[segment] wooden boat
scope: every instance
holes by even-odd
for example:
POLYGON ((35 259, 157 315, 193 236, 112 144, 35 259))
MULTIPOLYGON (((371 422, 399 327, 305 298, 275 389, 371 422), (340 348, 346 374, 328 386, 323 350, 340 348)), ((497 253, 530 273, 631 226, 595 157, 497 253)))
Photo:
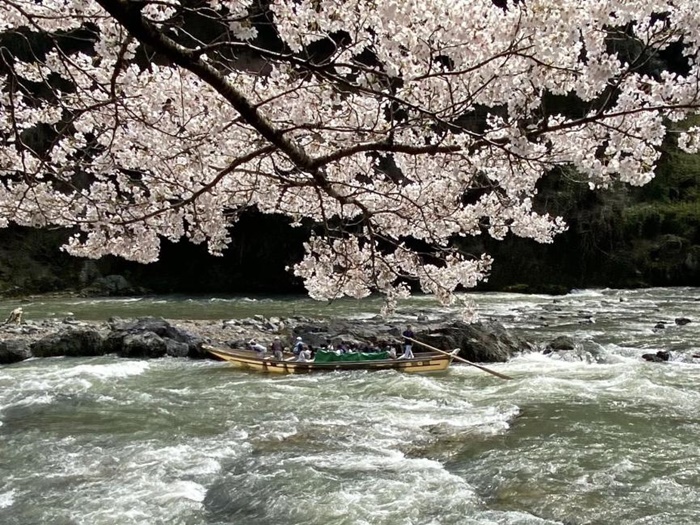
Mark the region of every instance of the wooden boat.
POLYGON ((345 361, 316 362, 312 361, 277 360, 271 357, 260 358, 256 353, 245 350, 237 350, 218 348, 206 345, 202 347, 210 354, 244 369, 267 373, 284 374, 301 374, 321 372, 352 370, 394 370, 411 373, 424 373, 445 371, 451 364, 458 350, 448 353, 430 352, 416 353, 414 359, 377 359, 345 361))

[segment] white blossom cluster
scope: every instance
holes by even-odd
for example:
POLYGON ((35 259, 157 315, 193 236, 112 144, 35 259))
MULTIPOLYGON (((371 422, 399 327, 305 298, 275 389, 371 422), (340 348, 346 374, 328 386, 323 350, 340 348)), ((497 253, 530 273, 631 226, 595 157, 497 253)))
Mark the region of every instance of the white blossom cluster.
MULTIPOLYGON (((652 179, 666 132, 700 108, 698 50, 700 39, 700 11, 693 0, 510 0, 503 9, 489 0, 273 0, 266 14, 251 0, 210 0, 206 2, 106 0, 5 0, 0 3, 0 32, 15 41, 44 39, 30 54, 0 52, 0 228, 10 224, 78 227, 66 250, 88 258, 112 254, 147 263, 158 258, 161 237, 205 242, 218 255, 229 243, 228 229, 239 211, 253 205, 265 213, 283 213, 298 225, 304 218, 327 226, 328 234, 315 236, 306 244, 306 256, 294 269, 314 298, 363 297, 374 291, 385 293, 390 305, 408 294, 406 279, 417 279, 422 289, 449 304, 457 287, 471 287, 488 276, 489 256, 464 257, 451 248, 454 238, 486 233, 500 240, 509 233, 547 243, 567 226, 534 205, 538 182, 559 165, 575 168, 595 188, 620 180, 638 186, 652 179), (648 60, 671 49, 683 55, 687 72, 649 71, 648 60), (582 110, 573 116, 547 108, 547 97, 573 97, 582 110), (197 18, 206 31, 192 31, 183 20, 197 18), (631 45, 623 54, 612 43, 623 40, 631 45), (38 129, 49 130, 42 141, 32 140, 38 129), (431 247, 429 255, 418 253, 415 243, 431 247)), ((698 127, 681 134, 679 145, 689 151, 699 151, 698 127)))

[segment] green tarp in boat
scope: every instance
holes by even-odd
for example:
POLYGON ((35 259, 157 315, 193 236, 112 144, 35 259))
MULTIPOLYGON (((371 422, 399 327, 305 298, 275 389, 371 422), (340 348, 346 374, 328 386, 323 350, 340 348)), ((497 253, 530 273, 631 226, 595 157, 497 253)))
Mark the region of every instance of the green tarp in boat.
POLYGON ((354 362, 376 360, 383 360, 389 358, 389 353, 385 351, 370 353, 359 353, 355 352, 351 353, 337 354, 332 351, 317 351, 315 355, 314 362, 318 363, 339 362, 354 362))

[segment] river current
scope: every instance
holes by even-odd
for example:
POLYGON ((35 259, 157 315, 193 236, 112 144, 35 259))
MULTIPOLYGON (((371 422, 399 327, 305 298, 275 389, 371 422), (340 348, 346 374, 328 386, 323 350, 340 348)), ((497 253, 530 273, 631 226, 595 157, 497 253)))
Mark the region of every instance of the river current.
MULTIPOLYGON (((532 525, 635 524, 674 525, 700 523, 700 360, 691 356, 700 352, 700 288, 635 290, 586 290, 559 297, 494 293, 472 295, 482 319, 496 320, 541 347, 561 334, 574 338, 577 349, 543 356, 540 350, 488 367, 515 377, 508 382, 463 364, 439 375, 415 376, 393 372, 349 372, 282 378, 240 372, 221 362, 179 359, 137 360, 112 357, 35 359, 0 368, 0 525, 434 525, 507 524, 532 525), (648 363, 640 355, 670 350, 669 363, 648 363), (682 327, 674 322, 681 316, 692 321, 682 327)), ((22 304, 27 318, 74 316, 79 319, 157 315, 172 319, 224 319, 256 315, 315 315, 374 316, 380 308, 379 301, 339 301, 327 306, 306 299, 158 297, 114 300, 40 299, 22 304)), ((425 298, 403 305, 395 322, 403 324, 417 313, 445 312, 425 298)), ((0 302, 3 313, 19 303, 0 302)))

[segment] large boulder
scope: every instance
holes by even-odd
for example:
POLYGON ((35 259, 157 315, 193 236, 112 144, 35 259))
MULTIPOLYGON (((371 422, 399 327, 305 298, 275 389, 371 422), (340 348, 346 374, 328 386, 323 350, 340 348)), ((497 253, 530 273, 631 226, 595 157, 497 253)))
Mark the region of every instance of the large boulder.
POLYGON ((190 353, 190 348, 188 344, 171 339, 165 339, 166 351, 166 355, 173 357, 189 357, 190 353))
MULTIPOLYGON (((532 350, 531 344, 509 332, 503 325, 491 322, 466 323, 458 321, 441 327, 425 330, 419 329, 415 331, 417 340, 425 342, 432 346, 445 351, 460 348, 459 356, 474 362, 505 362, 517 353, 532 350)), ((414 345, 414 350, 420 350, 420 345, 414 345)))
POLYGON ((31 344, 31 352, 34 357, 44 357, 67 356, 73 357, 84 356, 96 356, 105 354, 104 340, 103 336, 97 331, 93 329, 74 328, 47 335, 31 344))
POLYGON ((0 341, 0 364, 8 364, 18 362, 31 357, 31 351, 29 343, 23 340, 8 340, 6 341, 0 341))
POLYGON ((160 357, 167 354, 172 356, 181 357, 203 358, 207 355, 202 349, 203 340, 200 336, 174 326, 162 318, 146 317, 133 320, 123 320, 119 318, 112 318, 108 321, 111 331, 105 343, 108 352, 130 357, 160 357))
POLYGON ((116 353, 121 357, 134 358, 158 358, 166 355, 167 349, 167 343, 160 337, 152 332, 143 332, 145 333, 129 334, 123 337, 120 350, 116 353))
POLYGON ((548 344, 547 349, 551 351, 570 350, 575 350, 575 343, 573 339, 569 336, 558 336, 548 344))

